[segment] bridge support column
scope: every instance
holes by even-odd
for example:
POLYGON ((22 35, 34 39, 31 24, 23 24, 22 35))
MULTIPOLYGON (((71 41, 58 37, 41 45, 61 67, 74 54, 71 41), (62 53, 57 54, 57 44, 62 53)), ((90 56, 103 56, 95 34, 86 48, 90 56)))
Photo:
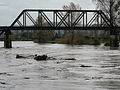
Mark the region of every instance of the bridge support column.
POLYGON ((7 48, 12 48, 12 46, 11 35, 11 31, 5 31, 4 38, 4 47, 7 48))
POLYGON ((113 48, 118 48, 119 46, 119 32, 118 34, 117 30, 111 30, 110 33, 110 47, 113 48))

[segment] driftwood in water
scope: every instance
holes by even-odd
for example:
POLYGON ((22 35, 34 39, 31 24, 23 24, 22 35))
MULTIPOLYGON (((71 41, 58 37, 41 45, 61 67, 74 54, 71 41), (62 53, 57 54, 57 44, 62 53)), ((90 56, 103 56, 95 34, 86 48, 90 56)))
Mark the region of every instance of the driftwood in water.
POLYGON ((26 59, 30 59, 34 58, 34 55, 26 55, 22 54, 24 55, 20 54, 17 54, 16 57, 16 59, 22 59, 22 58, 26 59))
POLYGON ((40 55, 42 56, 38 55, 39 56, 35 55, 34 59, 38 61, 45 60, 47 60, 48 56, 46 55, 40 55))
POLYGON ((36 55, 38 54, 32 55, 26 55, 22 54, 24 55, 20 54, 17 54, 16 57, 16 59, 24 59, 22 58, 27 59, 33 59, 39 61, 52 60, 77 60, 74 58, 64 58, 58 59, 53 57, 49 57, 46 55, 36 55))
POLYGON ((25 56, 19 55, 17 53, 16 58, 27 58, 25 56))
POLYGON ((74 58, 66 58, 63 60, 77 60, 74 58))
POLYGON ((93 66, 82 65, 79 67, 91 67, 93 66))

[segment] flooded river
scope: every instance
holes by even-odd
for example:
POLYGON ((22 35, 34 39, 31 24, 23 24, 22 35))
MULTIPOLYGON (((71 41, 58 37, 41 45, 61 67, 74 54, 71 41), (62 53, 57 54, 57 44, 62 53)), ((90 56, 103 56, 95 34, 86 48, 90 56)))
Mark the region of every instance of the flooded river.
POLYGON ((31 42, 25 42, 21 41, 23 42, 13 42, 13 48, 11 49, 4 49, 3 46, 3 42, 0 42, 0 90, 120 90, 120 50, 109 50, 109 48, 105 48, 104 46, 90 46, 84 45, 82 46, 76 45, 72 47, 72 46, 60 44, 38 44, 31 42), (57 60, 37 61, 31 58, 29 59, 16 59, 16 54, 32 55, 39 54, 39 55, 46 54, 51 57, 51 56, 57 58, 57 60), (77 60, 62 60, 62 58, 74 58, 77 60), (81 67, 81 65, 91 66, 89 67, 81 67), (58 62, 63 62, 61 63, 56 63, 58 62))

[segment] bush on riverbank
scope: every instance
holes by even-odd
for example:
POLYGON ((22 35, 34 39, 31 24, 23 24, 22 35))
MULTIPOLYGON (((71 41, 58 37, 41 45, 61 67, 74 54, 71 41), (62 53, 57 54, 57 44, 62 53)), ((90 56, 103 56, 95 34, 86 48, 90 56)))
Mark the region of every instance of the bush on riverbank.
POLYGON ((52 32, 46 30, 37 32, 33 35, 34 39, 34 42, 37 43, 46 43, 53 40, 54 36, 52 32))
POLYGON ((69 44, 82 45, 100 45, 101 44, 99 40, 97 39, 91 39, 90 37, 86 37, 82 35, 82 34, 78 32, 74 32, 74 36, 71 32, 66 33, 63 37, 61 37, 58 41, 57 39, 57 43, 64 44, 69 44))
POLYGON ((34 34, 34 36, 35 39, 34 40, 35 43, 54 43, 65 44, 69 44, 74 45, 72 44, 77 45, 100 45, 102 41, 103 40, 101 40, 96 37, 84 36, 84 34, 80 32, 67 32, 62 36, 59 38, 55 38, 55 36, 54 32, 46 31, 40 31, 34 34))

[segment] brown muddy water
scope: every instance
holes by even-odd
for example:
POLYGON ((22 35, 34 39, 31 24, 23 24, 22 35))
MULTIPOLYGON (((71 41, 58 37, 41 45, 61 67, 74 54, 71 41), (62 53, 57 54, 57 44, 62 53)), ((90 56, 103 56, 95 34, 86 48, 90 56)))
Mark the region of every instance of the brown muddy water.
POLYGON ((102 46, 88 46, 86 45, 82 46, 76 45, 72 47, 72 46, 60 44, 38 44, 31 42, 25 42, 21 41, 23 42, 13 42, 13 48, 11 49, 4 49, 3 46, 3 42, 0 42, 0 90, 120 90, 120 50, 109 50, 109 48, 107 48, 101 45, 102 46), (53 56, 54 57, 58 60, 37 61, 32 58, 26 59, 16 59, 16 54, 32 55, 39 54, 39 55, 46 54, 49 56, 53 56), (76 58, 76 60, 63 60, 60 58, 76 58), (81 65, 92 66, 90 67, 81 67, 81 65), (63 62, 61 63, 56 63, 58 62, 63 62))

